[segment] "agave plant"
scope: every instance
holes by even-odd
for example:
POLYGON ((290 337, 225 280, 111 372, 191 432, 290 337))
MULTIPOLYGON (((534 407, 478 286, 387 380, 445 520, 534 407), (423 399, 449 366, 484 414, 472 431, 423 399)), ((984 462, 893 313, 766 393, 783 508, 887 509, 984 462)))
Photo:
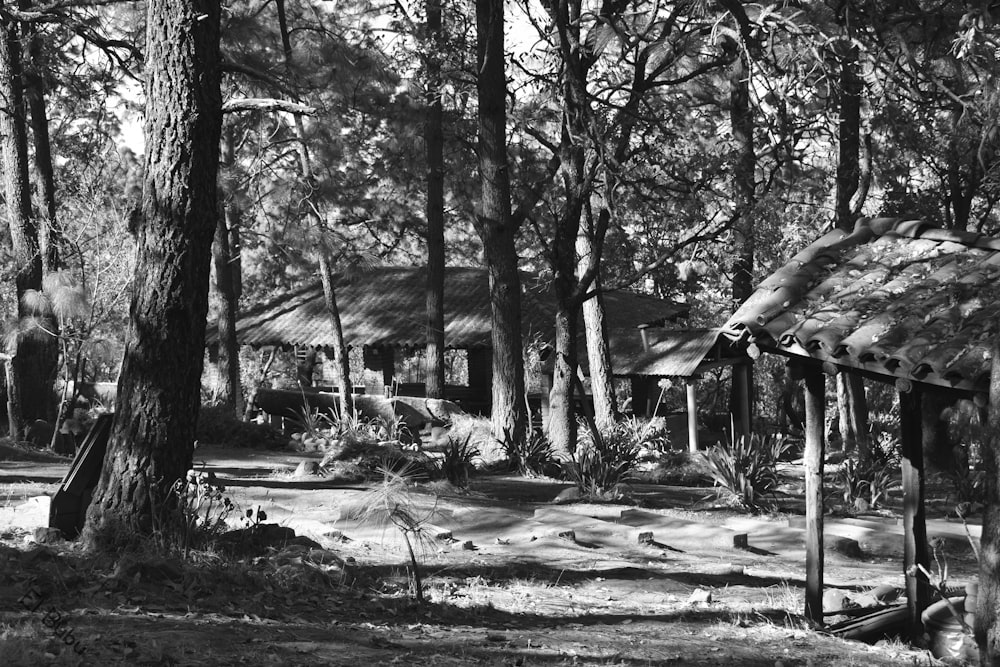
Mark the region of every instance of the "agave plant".
POLYGON ((702 461, 714 482, 728 498, 731 503, 753 511, 762 509, 764 496, 774 493, 779 483, 776 467, 777 462, 789 446, 785 441, 770 435, 764 437, 754 434, 751 438, 739 437, 713 447, 701 453, 702 461))
POLYGON ((604 495, 630 478, 638 462, 641 445, 632 424, 623 423, 597 434, 590 433, 582 438, 571 459, 564 464, 563 468, 568 477, 572 479, 582 493, 589 495, 604 495))

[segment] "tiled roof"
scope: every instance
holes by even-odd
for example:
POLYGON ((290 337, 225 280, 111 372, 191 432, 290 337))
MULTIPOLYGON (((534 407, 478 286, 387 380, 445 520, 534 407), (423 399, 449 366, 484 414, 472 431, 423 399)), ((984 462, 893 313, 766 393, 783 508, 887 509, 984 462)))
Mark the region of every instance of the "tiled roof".
MULTIPOLYGON (((378 267, 338 280, 336 291, 345 341, 352 347, 366 346, 421 347, 425 346, 426 306, 426 270, 422 267, 378 267)), ((261 305, 240 317, 236 325, 239 343, 254 346, 274 345, 327 346, 333 345, 332 326, 326 311, 321 284, 315 283, 261 305)), ((445 280, 445 342, 447 347, 457 349, 491 346, 491 321, 487 269, 475 267, 448 267, 445 280)), ((675 317, 686 311, 686 307, 653 297, 622 291, 605 292, 606 317, 617 326, 631 330, 638 340, 637 326, 675 317)), ((530 274, 523 273, 522 320, 524 335, 552 341, 555 306, 554 296, 530 274)), ((213 341, 214 329, 208 336, 213 341)))
POLYGON ((885 218, 860 220, 853 232, 831 231, 796 255, 789 263, 767 278, 729 320, 727 330, 748 333, 763 347, 785 354, 804 356, 882 375, 979 392, 988 391, 992 337, 997 335, 1000 306, 1000 240, 973 233, 937 228, 918 220, 885 218))

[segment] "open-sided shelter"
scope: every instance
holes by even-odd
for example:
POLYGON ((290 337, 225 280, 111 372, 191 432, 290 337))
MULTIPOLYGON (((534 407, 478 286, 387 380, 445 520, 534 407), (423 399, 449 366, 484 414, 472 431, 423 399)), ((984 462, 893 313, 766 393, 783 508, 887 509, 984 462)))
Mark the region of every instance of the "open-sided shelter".
MULTIPOLYGON (((698 451, 699 445, 697 383, 709 370, 725 366, 732 367, 734 380, 741 389, 739 395, 743 398, 736 417, 739 432, 747 436, 750 432, 749 374, 750 360, 719 328, 669 328, 640 325, 640 337, 619 336, 617 346, 611 350, 620 361, 620 366, 631 381, 633 414, 650 415, 656 408, 661 390, 657 382, 662 379, 678 379, 684 382, 686 394, 686 438, 689 451, 698 451)), ((684 433, 675 431, 671 442, 684 442, 678 436, 684 433)))
POLYGON ((764 351, 789 357, 804 373, 806 404, 806 454, 807 554, 806 615, 822 623, 823 551, 824 373, 858 373, 869 379, 893 383, 898 391, 905 536, 904 564, 911 631, 921 636, 920 614, 930 598, 926 577, 913 566, 929 564, 924 511, 924 468, 922 446, 921 396, 926 391, 941 391, 987 404, 992 344, 1000 314, 1000 240, 962 231, 940 229, 918 219, 882 218, 859 220, 853 231, 833 230, 814 242, 765 280, 725 325, 731 335, 764 351))
MULTIPOLYGON (((426 267, 383 266, 336 277, 336 288, 344 339, 349 348, 363 348, 366 367, 382 371, 385 385, 392 384, 396 353, 420 350, 426 346, 426 267)), ((480 267, 447 267, 445 278, 444 311, 446 348, 468 350, 468 391, 479 395, 482 401, 489 402, 491 382, 491 313, 488 270, 480 267)), ((241 315, 236 326, 238 343, 251 346, 302 347, 322 349, 333 347, 333 326, 325 305, 321 283, 316 282, 275 298, 241 315)), ((639 325, 657 325, 685 314, 688 308, 663 299, 622 290, 603 292, 607 320, 614 325, 610 332, 612 349, 629 346, 621 338, 639 339, 639 325)), ((555 299, 548 282, 529 272, 522 272, 522 331, 525 342, 534 341, 544 345, 554 340, 555 299)), ((622 369, 624 361, 612 357, 612 367, 622 369)))

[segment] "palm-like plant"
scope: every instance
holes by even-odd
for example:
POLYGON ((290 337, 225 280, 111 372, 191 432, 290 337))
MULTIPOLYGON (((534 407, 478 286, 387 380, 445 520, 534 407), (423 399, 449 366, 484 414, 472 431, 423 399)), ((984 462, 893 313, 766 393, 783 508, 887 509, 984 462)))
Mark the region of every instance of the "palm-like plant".
POLYGON ((782 440, 771 435, 763 437, 754 434, 751 438, 739 437, 701 453, 702 460, 715 484, 727 492, 731 502, 751 510, 760 510, 763 496, 774 493, 779 483, 776 467, 777 462, 789 445, 782 440))

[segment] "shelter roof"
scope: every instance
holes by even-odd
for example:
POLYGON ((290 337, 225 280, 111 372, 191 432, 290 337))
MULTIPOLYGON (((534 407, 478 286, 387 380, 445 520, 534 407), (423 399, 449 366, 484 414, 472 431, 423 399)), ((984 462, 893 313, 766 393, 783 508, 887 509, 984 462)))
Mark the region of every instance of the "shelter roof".
POLYGON ((708 368, 720 365, 729 365, 745 359, 744 355, 736 353, 732 348, 728 339, 721 335, 721 329, 670 329, 649 327, 645 331, 648 343, 648 350, 640 350, 631 367, 634 374, 641 375, 671 377, 694 377, 708 368))
MULTIPOLYGON (((426 308, 426 269, 422 267, 390 267, 386 266, 338 277, 336 292, 345 342, 352 347, 390 347, 417 348, 425 346, 426 308)), ((332 324, 327 313, 321 285, 317 282, 266 302, 244 314, 237 322, 237 338, 240 343, 255 346, 298 346, 327 347, 333 344, 332 324)), ((445 281, 445 343, 449 349, 490 348, 492 330, 488 271, 479 267, 447 267, 445 281)), ((685 313, 688 307, 654 297, 618 290, 604 293, 607 318, 639 339, 635 327, 641 324, 658 323, 685 313)), ((545 343, 553 339, 555 300, 547 284, 533 274, 522 272, 522 328, 526 339, 539 337, 545 343)))
POLYGON ((941 229, 919 220, 884 218, 859 220, 852 233, 834 229, 804 249, 764 281, 726 324, 728 331, 747 332, 761 346, 783 354, 807 357, 892 378, 901 378, 980 393, 988 390, 992 338, 997 334, 1000 309, 1000 240, 969 232, 941 229))

